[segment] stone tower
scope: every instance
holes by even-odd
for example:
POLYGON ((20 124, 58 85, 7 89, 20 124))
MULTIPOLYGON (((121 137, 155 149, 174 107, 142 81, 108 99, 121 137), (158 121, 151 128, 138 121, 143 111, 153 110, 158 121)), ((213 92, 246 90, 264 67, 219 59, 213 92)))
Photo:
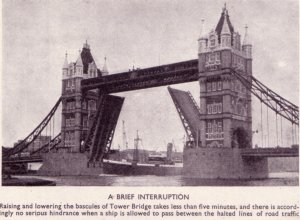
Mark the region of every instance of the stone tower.
POLYGON ((204 21, 202 21, 202 26, 200 38, 198 40, 199 44, 198 51, 199 62, 198 62, 200 90, 200 133, 201 147, 195 148, 196 147, 185 148, 183 158, 183 172, 185 177, 210 178, 234 179, 245 178, 266 178, 268 175, 268 167, 267 158, 263 157, 259 158, 244 158, 242 154, 244 148, 251 148, 252 142, 251 92, 233 75, 234 70, 238 74, 242 74, 247 76, 252 76, 252 48, 246 28, 246 31, 243 43, 241 43, 241 37, 239 33, 235 31, 229 17, 228 10, 224 6, 221 16, 215 29, 206 34, 204 28, 204 21))
POLYGON ((202 147, 237 148, 244 148, 251 147, 252 124, 251 111, 251 92, 247 90, 243 84, 232 75, 232 71, 235 70, 247 75, 252 75, 252 48, 246 28, 243 44, 241 44, 241 35, 235 31, 229 17, 228 10, 224 7, 216 28, 207 33, 204 31, 204 19, 202 22, 201 34, 198 40, 199 46, 198 50, 199 64, 200 99, 201 113, 201 118, 200 122, 201 132, 201 143, 202 147))
POLYGON ((62 69, 63 74, 62 85, 62 112, 61 135, 62 139, 61 144, 61 148, 68 152, 80 152, 82 144, 87 134, 90 123, 91 122, 96 111, 96 105, 98 97, 97 91, 90 91, 86 94, 82 94, 81 89, 81 80, 84 79, 97 77, 101 75, 101 73, 96 64, 91 53, 90 47, 86 42, 83 46, 82 51, 79 51, 78 61, 69 63, 68 64, 67 55, 62 69))

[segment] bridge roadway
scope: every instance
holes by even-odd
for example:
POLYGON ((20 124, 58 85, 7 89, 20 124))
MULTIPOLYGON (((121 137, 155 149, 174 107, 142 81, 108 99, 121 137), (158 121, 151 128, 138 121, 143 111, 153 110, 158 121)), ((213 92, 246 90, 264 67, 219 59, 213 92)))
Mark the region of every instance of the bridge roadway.
POLYGON ((28 163, 32 163, 43 162, 43 160, 41 156, 28 156, 24 157, 20 157, 8 158, 3 158, 2 163, 3 164, 11 164, 28 163))
POLYGON ((133 90, 143 89, 153 87, 163 86, 167 85, 183 83, 196 81, 199 79, 198 72, 198 59, 193 59, 195 60, 191 60, 170 64, 147 68, 141 69, 137 69, 130 71, 99 77, 89 79, 85 79, 81 81, 81 88, 83 92, 90 90, 96 89, 98 88, 107 93, 115 93, 133 90))
POLYGON ((285 148, 280 147, 276 148, 256 148, 246 149, 242 149, 242 156, 245 157, 298 157, 299 155, 299 148, 285 148))

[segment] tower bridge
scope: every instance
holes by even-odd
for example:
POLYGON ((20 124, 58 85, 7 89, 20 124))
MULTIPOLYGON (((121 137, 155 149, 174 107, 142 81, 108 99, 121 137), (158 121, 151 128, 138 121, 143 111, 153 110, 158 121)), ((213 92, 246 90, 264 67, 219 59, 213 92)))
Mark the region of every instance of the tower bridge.
POLYGON ((95 78, 85 79, 81 81, 81 88, 83 92, 94 89, 100 89, 106 93, 115 93, 143 89, 156 87, 189 82, 198 81, 198 59, 191 60, 165 65, 142 69, 137 69, 130 71, 111 75, 100 77, 95 78))
MULTIPOLYGON (((297 131, 299 123, 299 112, 298 107, 267 87, 252 75, 252 46, 246 29, 243 44, 240 33, 236 32, 229 18, 228 11, 224 6, 216 28, 208 33, 204 31, 204 21, 199 39, 198 58, 186 61, 142 69, 133 69, 126 72, 110 75, 105 64, 102 70, 98 69, 91 52, 90 45, 86 42, 76 61, 69 63, 66 56, 63 68, 62 95, 58 102, 43 121, 22 141, 13 148, 2 151, 6 163, 15 163, 13 156, 27 149, 49 124, 59 104, 62 103, 61 122, 61 133, 53 138, 51 147, 44 146, 30 153, 33 159, 37 159, 34 155, 42 150, 49 151, 44 156, 44 164, 41 170, 45 173, 58 174, 87 174, 95 172, 101 172, 101 165, 104 158, 108 158, 115 129, 125 98, 110 94, 122 92, 188 82, 198 81, 200 85, 200 107, 189 92, 177 90, 170 87, 168 89, 188 138, 184 151, 184 165, 183 172, 185 176, 204 178, 267 178, 267 157, 298 157, 299 149, 296 144, 293 148, 274 148, 258 149, 252 147, 252 94, 268 107, 276 113, 276 125, 278 116, 290 122, 295 130, 295 142, 298 143, 297 131), (97 170, 95 164, 99 165, 97 170)), ((31 160, 28 158, 23 158, 22 162, 31 160)))

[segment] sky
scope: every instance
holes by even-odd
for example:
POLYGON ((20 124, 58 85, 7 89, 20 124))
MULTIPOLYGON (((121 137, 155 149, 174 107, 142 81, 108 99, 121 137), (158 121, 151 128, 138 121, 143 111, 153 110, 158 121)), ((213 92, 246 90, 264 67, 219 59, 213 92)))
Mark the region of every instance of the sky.
MULTIPOLYGON (((102 68, 105 56, 106 58, 110 74, 129 69, 133 66, 141 68, 183 61, 197 58, 197 40, 200 33, 201 19, 204 18, 207 31, 216 27, 225 1, 197 0, 180 1, 176 0, 129 0, 125 1, 53 0, 25 0, 3 0, 2 53, 2 145, 10 146, 19 139, 26 137, 48 113, 61 94, 62 67, 66 50, 68 54, 68 60, 75 62, 83 44, 87 39, 98 68, 102 68)), ((246 23, 253 46, 253 75, 277 93, 298 105, 299 93, 299 22, 298 0, 251 0, 228 0, 226 2, 232 24, 243 37, 246 23)), ((143 147, 149 149, 165 149, 168 142, 174 141, 177 149, 182 149, 184 132, 181 122, 166 87, 155 88, 115 94, 125 97, 125 102, 117 124, 113 147, 122 146, 122 120, 125 121, 126 130, 129 147, 133 147, 133 140, 138 129, 143 142, 143 147)), ((175 85, 171 87, 190 91, 199 105, 199 84, 196 82, 187 84, 175 85)), ((260 129, 260 103, 253 100, 253 129, 260 129)), ((291 126, 286 123, 283 140, 288 144, 291 126)), ((56 114, 55 131, 59 132, 60 115, 56 114)), ((254 135, 254 143, 261 143, 260 132, 254 135)), ((275 142, 274 134, 269 142, 275 142)), ((275 128, 271 121, 270 130, 275 128)))

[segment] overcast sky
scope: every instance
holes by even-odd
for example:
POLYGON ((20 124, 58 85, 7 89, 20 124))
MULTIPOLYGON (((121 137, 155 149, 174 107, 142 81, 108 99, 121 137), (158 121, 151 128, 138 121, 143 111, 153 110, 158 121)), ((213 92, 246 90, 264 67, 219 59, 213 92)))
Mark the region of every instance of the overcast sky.
MULTIPOLYGON (((164 1, 159 0, 111 1, 68 0, 60 1, 3 0, 3 52, 2 99, 2 144, 9 147, 16 141, 23 138, 32 131, 51 109, 61 94, 62 67, 66 50, 69 54, 68 61, 75 61, 86 39, 91 47, 91 51, 98 67, 101 69, 106 55, 108 68, 111 73, 130 69, 133 65, 140 68, 182 61, 197 58, 197 40, 200 32, 201 18, 205 18, 207 29, 215 28, 221 13, 224 1, 200 0, 180 1, 176 0, 164 1)), ((246 23, 253 43, 253 75, 284 97, 298 105, 299 82, 298 29, 298 0, 251 0, 253 1, 238 0, 236 1, 226 1, 231 21, 235 29, 244 36, 244 27, 246 23)), ((145 149, 164 149, 167 143, 173 140, 181 150, 184 131, 173 103, 165 87, 158 88, 117 94, 126 97, 116 130, 114 142, 114 146, 122 145, 121 121, 125 119, 127 136, 130 147, 132 147, 136 129, 139 130, 145 149)), ((195 83, 175 85, 173 87, 191 91, 199 104, 199 83, 195 83)), ((260 129, 260 105, 254 100, 253 115, 253 129, 260 129)), ((290 128, 284 129, 284 137, 288 139, 290 128)), ((57 131, 60 117, 56 116, 57 131)), ((255 137, 254 143, 260 143, 260 139, 255 137)))

